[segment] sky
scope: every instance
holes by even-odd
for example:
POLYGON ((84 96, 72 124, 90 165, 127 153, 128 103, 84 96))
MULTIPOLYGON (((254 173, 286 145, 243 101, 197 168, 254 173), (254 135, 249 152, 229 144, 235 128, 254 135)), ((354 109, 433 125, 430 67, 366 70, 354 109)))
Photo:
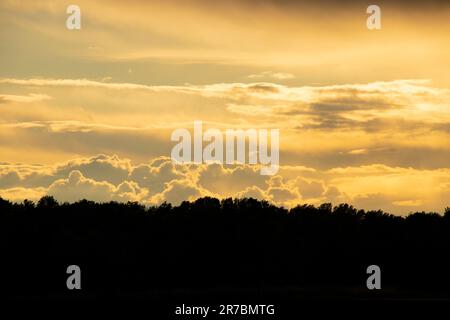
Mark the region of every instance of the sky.
POLYGON ((414 211, 443 211, 450 203, 450 48, 450 4, 445 1, 377 1, 381 11, 381 30, 369 30, 366 26, 368 2, 364 1, 253 1, 60 1, 48 0, 22 1, 0 0, 0 197, 14 201, 35 200, 48 194, 60 201, 75 201, 85 198, 98 201, 138 201, 147 205, 156 205, 166 201, 174 204, 204 196, 224 197, 254 197, 287 207, 305 203, 312 204, 347 202, 364 209, 379 209, 402 215, 414 211), (280 129, 280 168, 275 176, 261 176, 259 165, 175 164, 170 157, 174 143, 170 138, 173 131, 180 128, 192 129, 195 120, 201 120, 205 129, 280 129), (77 4, 81 11, 81 30, 68 30, 66 7, 77 4))

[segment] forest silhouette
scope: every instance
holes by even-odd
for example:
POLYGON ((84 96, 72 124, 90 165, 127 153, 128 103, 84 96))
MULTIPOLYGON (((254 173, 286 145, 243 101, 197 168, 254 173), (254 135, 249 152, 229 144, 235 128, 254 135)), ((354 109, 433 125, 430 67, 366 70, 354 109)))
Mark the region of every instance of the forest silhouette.
POLYGON ((446 208, 444 214, 417 212, 401 217, 380 211, 364 211, 347 204, 300 205, 291 209, 274 206, 268 202, 249 198, 220 200, 207 197, 175 206, 165 203, 158 206, 146 207, 138 203, 100 203, 84 200, 73 203, 58 203, 53 197, 45 196, 36 203, 26 200, 21 203, 13 203, 0 198, 1 290, 11 296, 36 296, 41 297, 72 294, 66 287, 66 267, 73 264, 79 265, 82 271, 82 292, 89 295, 156 294, 182 288, 188 292, 215 290, 223 291, 250 288, 272 291, 287 288, 301 296, 320 291, 319 297, 329 292, 349 292, 350 296, 367 295, 369 291, 366 287, 366 268, 373 264, 380 266, 382 273, 382 292, 390 296, 399 297, 416 294, 429 297, 449 296, 450 289, 450 208, 446 208))

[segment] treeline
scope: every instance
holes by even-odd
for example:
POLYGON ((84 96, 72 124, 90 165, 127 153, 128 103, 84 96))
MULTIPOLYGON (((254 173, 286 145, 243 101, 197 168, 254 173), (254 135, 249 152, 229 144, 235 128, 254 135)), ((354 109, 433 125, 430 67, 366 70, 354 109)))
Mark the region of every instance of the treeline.
POLYGON ((366 267, 374 264, 380 266, 382 273, 382 285, 385 291, 400 295, 406 292, 419 292, 426 295, 447 295, 450 291, 450 209, 446 208, 443 214, 418 212, 402 217, 379 211, 364 211, 347 204, 333 206, 328 203, 319 206, 303 205, 287 210, 263 201, 251 199, 224 199, 204 198, 174 206, 165 203, 156 207, 146 207, 137 203, 100 203, 84 200, 74 203, 59 203, 47 196, 36 202, 12 203, 0 198, 1 291, 16 296, 66 294, 66 268, 70 265, 79 265, 82 271, 83 292, 98 294, 153 292, 182 288, 189 290, 211 288, 352 288, 358 292, 366 290, 366 267))

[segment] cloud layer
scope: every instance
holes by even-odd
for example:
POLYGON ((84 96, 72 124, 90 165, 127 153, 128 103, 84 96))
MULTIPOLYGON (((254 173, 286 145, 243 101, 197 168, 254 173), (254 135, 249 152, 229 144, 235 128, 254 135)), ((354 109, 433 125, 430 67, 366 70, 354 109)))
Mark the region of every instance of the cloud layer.
POLYGON ((270 82, 240 83, 222 83, 202 85, 161 86, 80 79, 0 78, 0 87, 3 91, 1 96, 0 148, 3 162, 0 167, 0 196, 14 200, 35 199, 50 193, 62 201, 75 201, 84 197, 99 201, 139 201, 150 205, 165 202, 177 203, 203 196, 228 197, 252 197, 268 200, 279 205, 292 206, 298 203, 350 202, 364 208, 383 209, 398 213, 421 209, 442 211, 449 194, 450 122, 449 89, 433 86, 429 80, 404 80, 324 86, 289 86, 270 82), (205 128, 217 128, 223 131, 228 128, 280 128, 280 170, 275 177, 261 177, 258 166, 175 165, 167 158, 173 145, 170 139, 171 131, 178 128, 192 129, 193 120, 202 120, 205 128))
POLYGON ((399 214, 422 209, 440 211, 447 205, 446 196, 450 191, 450 169, 422 170, 375 165, 356 167, 338 168, 322 171, 299 166, 282 166, 278 175, 269 177, 260 175, 257 167, 246 165, 223 166, 218 164, 202 165, 175 165, 167 157, 158 157, 147 163, 134 164, 128 159, 123 159, 116 156, 99 155, 87 158, 80 158, 50 166, 4 163, 0 164, 0 196, 20 202, 25 198, 36 200, 46 194, 51 195, 60 201, 72 202, 85 198, 98 201, 138 201, 148 205, 156 205, 166 201, 175 204, 205 196, 211 196, 220 198, 235 197, 251 197, 272 202, 278 205, 289 207, 302 203, 320 204, 326 202, 338 203, 347 202, 369 209, 383 209, 399 214))
POLYGON ((5 161, 14 161, 54 163, 83 155, 87 156, 100 153, 115 154, 140 162, 154 157, 170 155, 170 133, 177 128, 192 128, 194 120, 202 120, 205 127, 223 130, 230 128, 268 128, 281 129, 281 160, 283 165, 304 165, 323 169, 342 166, 368 165, 380 162, 389 166, 412 167, 419 169, 435 169, 449 166, 446 160, 450 155, 450 89, 434 86, 430 80, 408 80, 382 81, 360 84, 345 84, 326 86, 290 86, 267 82, 245 83, 221 83, 204 85, 156 86, 132 83, 106 82, 83 79, 28 79, 0 78, 0 88, 5 93, 1 95, 0 149, 6 156, 5 161), (26 155, 25 150, 34 150, 26 155))
POLYGON ((287 206, 302 202, 351 202, 366 208, 381 208, 398 213, 421 209, 441 211, 449 197, 450 119, 450 78, 444 70, 450 63, 450 8, 445 1, 395 1, 382 4, 382 30, 373 33, 366 28, 366 2, 345 0, 338 5, 328 0, 313 2, 291 1, 159 1, 77 1, 82 17, 82 30, 68 31, 65 26, 67 3, 52 0, 20 1, 0 1, 0 28, 7 31, 0 33, 0 195, 10 199, 36 198, 50 193, 63 202, 89 198, 100 201, 140 201, 149 205, 167 201, 175 203, 205 195, 220 197, 250 196, 287 206), (206 129, 280 129, 280 170, 275 177, 261 177, 257 167, 248 166, 194 165, 174 166, 168 158, 172 147, 171 132, 179 128, 192 129, 194 120, 201 120, 206 129))

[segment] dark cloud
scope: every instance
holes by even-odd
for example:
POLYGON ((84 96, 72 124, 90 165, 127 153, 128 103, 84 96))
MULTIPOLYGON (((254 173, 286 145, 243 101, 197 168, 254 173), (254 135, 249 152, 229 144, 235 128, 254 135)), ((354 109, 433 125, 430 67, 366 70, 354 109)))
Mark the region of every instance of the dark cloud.
POLYGON ((247 89, 248 91, 253 92, 273 93, 277 93, 279 92, 279 88, 276 86, 272 84, 268 83, 267 84, 263 83, 258 83, 260 84, 253 84, 248 86, 247 89))
MULTIPOLYGON (((318 123, 322 119, 326 122, 332 123, 333 128, 337 127, 331 119, 333 117, 340 118, 342 113, 365 110, 374 112, 392 109, 402 109, 406 107, 406 105, 391 102, 379 97, 361 97, 357 95, 367 94, 367 92, 356 91, 358 92, 347 97, 332 98, 324 98, 317 102, 298 104, 293 104, 287 111, 283 111, 279 114, 291 116, 296 115, 311 115, 318 123)), ((352 125, 356 124, 356 121, 352 121, 348 123, 352 125)), ((337 122, 344 122, 344 119, 337 119, 337 122)), ((324 92, 324 95, 330 93, 324 92)), ((334 92, 339 92, 339 89, 334 92)), ((318 128, 322 127, 320 124, 318 128)))

